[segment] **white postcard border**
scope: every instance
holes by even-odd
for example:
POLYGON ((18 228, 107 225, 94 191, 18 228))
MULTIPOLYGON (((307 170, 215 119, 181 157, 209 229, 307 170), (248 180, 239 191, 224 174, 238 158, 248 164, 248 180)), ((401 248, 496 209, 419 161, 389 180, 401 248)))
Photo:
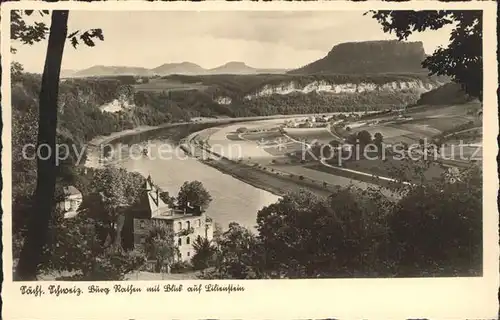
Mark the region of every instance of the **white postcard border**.
MULTIPOLYGON (((156 319, 160 318, 181 319, 267 319, 271 318, 302 319, 334 318, 341 319, 402 319, 413 318, 446 319, 487 318, 498 313, 499 264, 497 192, 498 186, 496 157, 498 150, 496 139, 498 132, 497 103, 496 18, 496 2, 454 2, 418 1, 395 3, 373 1, 361 2, 230 2, 216 1, 195 3, 191 2, 121 2, 115 1, 90 3, 68 2, 54 3, 32 2, 2 3, 2 68, 2 107, 3 130, 2 175, 4 188, 2 192, 4 261, 3 304, 3 317, 10 319, 64 319, 71 318, 94 319, 156 319), (160 284, 181 284, 185 286, 211 283, 240 285, 245 287, 245 292, 219 293, 155 293, 95 295, 30 297, 21 295, 19 288, 23 283, 12 282, 11 221, 11 147, 10 72, 10 60, 9 9, 132 10, 194 10, 207 11, 256 10, 322 10, 366 10, 375 9, 482 9, 484 13, 483 29, 484 53, 484 194, 483 234, 484 248, 484 276, 480 278, 462 278, 374 279, 308 280, 182 281, 165 281, 160 284)), ((84 289, 90 285, 110 285, 119 283, 101 282, 64 282, 68 286, 76 285, 84 289)), ((149 281, 127 281, 118 284, 144 288, 159 282, 149 281)), ((27 285, 41 284, 45 286, 58 283, 39 282, 27 285)))

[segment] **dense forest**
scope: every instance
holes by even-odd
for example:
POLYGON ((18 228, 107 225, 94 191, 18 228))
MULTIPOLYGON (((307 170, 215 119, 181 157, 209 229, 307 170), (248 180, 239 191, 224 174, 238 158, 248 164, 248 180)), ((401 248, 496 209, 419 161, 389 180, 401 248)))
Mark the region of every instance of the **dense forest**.
POLYGON ((417 102, 417 104, 422 105, 439 105, 456 104, 460 104, 465 103, 470 101, 474 98, 470 96, 461 88, 459 84, 452 82, 446 84, 436 89, 422 94, 420 98, 417 102))
POLYGON ((198 76, 172 75, 163 77, 163 79, 175 80, 184 83, 200 83, 209 86, 208 93, 217 93, 236 98, 256 91, 266 85, 273 86, 292 82, 299 86, 304 86, 313 82, 324 82, 334 84, 342 84, 349 83, 353 84, 366 83, 372 83, 376 85, 381 85, 392 82, 400 82, 421 81, 425 83, 435 84, 439 81, 443 82, 449 80, 445 77, 430 77, 426 74, 416 73, 394 73, 362 74, 324 74, 304 75, 282 74, 233 75, 226 74, 216 75, 202 75, 198 76))

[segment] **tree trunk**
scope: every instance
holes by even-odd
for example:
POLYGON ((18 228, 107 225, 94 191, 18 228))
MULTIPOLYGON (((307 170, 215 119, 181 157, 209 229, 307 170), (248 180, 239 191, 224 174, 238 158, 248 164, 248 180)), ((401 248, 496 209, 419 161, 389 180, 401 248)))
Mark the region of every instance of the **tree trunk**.
POLYGON ((68 11, 54 10, 51 17, 51 24, 46 57, 39 98, 39 113, 38 146, 44 146, 40 151, 40 156, 37 160, 37 184, 35 192, 34 203, 23 248, 21 252, 16 274, 17 280, 31 281, 36 279, 38 269, 41 259, 43 247, 47 241, 48 228, 54 205, 54 197, 56 178, 56 157, 55 153, 57 120, 58 106, 57 108, 61 64, 67 32, 68 11))
POLYGON ((114 245, 118 248, 122 248, 122 233, 125 221, 125 216, 124 214, 120 214, 116 219, 114 231, 115 232, 114 245))

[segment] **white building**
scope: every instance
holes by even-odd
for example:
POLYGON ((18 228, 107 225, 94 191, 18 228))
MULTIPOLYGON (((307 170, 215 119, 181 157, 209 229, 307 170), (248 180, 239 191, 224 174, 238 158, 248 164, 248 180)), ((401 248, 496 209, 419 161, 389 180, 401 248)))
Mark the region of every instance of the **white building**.
POLYGON ((64 215, 64 218, 72 218, 78 214, 78 210, 83 200, 82 194, 76 187, 72 186, 68 186, 63 188, 63 193, 64 199, 60 202, 58 204, 59 209, 61 209, 64 215))
POLYGON ((197 237, 205 238, 209 240, 213 240, 213 220, 198 208, 190 207, 181 209, 179 208, 172 208, 159 197, 160 190, 152 184, 150 178, 147 178, 145 192, 147 196, 147 216, 140 218, 134 218, 133 224, 134 242, 134 247, 141 248, 144 244, 147 236, 153 226, 164 226, 170 229, 174 234, 174 241, 179 251, 177 261, 190 261, 195 252, 193 244, 197 237))

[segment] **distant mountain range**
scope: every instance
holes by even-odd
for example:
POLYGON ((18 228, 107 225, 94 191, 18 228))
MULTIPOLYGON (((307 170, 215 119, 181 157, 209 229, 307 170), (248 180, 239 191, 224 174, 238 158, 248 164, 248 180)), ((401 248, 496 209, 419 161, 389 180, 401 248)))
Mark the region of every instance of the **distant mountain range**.
POLYGON ((206 69, 192 62, 184 62, 180 63, 166 63, 153 69, 149 69, 140 67, 114 66, 108 66, 98 65, 82 70, 77 71, 73 70, 62 70, 61 75, 63 77, 89 77, 112 76, 124 75, 145 76, 151 76, 158 75, 162 76, 175 74, 184 75, 200 75, 223 74, 235 74, 239 75, 248 74, 283 74, 288 71, 285 69, 261 69, 251 67, 242 62, 230 62, 212 69, 206 69))
POLYGON ((291 74, 298 75, 303 74, 307 75, 322 74, 348 74, 427 73, 426 69, 422 68, 421 63, 426 57, 422 42, 403 42, 395 40, 386 40, 382 41, 370 41, 342 43, 334 46, 325 57, 294 70, 276 69, 262 69, 250 67, 243 62, 232 61, 212 69, 206 69, 192 62, 166 63, 155 68, 151 69, 140 67, 114 66, 107 66, 97 65, 80 71, 62 70, 62 77, 91 77, 124 75, 145 76, 151 76, 158 75, 163 76, 176 74, 181 75, 203 75, 226 74, 244 75, 253 74, 291 74))
POLYGON ((403 42, 395 40, 389 40, 387 41, 376 41, 352 42, 339 44, 333 47, 325 57, 298 69, 289 71, 289 74, 368 74, 393 73, 428 73, 426 69, 422 68, 421 63, 426 57, 422 42, 403 42))

